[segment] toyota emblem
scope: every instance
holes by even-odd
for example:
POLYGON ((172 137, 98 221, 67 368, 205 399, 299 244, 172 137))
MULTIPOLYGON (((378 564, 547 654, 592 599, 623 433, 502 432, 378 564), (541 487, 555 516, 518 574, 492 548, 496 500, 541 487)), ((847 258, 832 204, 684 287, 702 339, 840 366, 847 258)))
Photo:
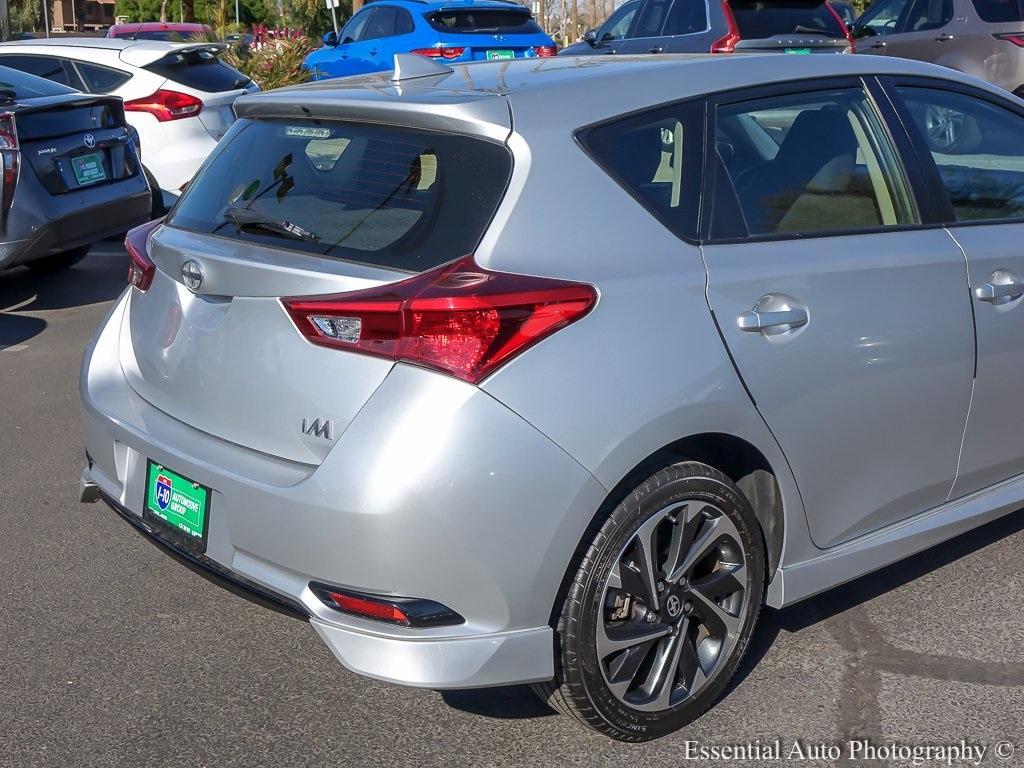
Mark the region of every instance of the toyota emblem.
POLYGON ((92 133, 88 133, 83 136, 83 140, 85 147, 90 149, 95 147, 96 142, 94 137, 92 133))
POLYGON ((203 279, 203 274, 202 269, 199 263, 193 259, 189 259, 182 264, 181 271, 183 282, 192 292, 198 291, 202 285, 203 279))

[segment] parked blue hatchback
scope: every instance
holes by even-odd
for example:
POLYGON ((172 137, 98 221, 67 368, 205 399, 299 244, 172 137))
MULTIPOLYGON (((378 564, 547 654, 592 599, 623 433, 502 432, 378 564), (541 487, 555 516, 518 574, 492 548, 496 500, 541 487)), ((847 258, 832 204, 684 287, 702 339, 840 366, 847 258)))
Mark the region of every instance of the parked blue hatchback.
POLYGON ((351 18, 337 36, 333 31, 324 35, 324 46, 308 55, 303 63, 316 80, 392 69, 395 53, 414 53, 453 63, 488 60, 555 56, 557 50, 554 42, 541 28, 528 9, 516 3, 500 0, 374 0, 351 18))

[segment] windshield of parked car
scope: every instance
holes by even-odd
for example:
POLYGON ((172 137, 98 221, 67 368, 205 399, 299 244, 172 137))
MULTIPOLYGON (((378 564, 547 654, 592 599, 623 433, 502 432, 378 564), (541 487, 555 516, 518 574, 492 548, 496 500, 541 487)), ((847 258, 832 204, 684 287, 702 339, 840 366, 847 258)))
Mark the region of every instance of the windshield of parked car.
POLYGON ((740 35, 745 39, 761 39, 782 35, 818 35, 833 38, 844 38, 845 33, 838 20, 825 3, 818 0, 730 0, 729 5, 735 18, 740 35))

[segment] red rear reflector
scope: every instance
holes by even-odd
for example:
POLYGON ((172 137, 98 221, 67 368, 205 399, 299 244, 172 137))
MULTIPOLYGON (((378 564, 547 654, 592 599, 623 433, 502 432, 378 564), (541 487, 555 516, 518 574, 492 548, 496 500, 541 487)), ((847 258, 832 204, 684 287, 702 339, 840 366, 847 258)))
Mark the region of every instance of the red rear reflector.
POLYGON ((489 271, 477 266, 471 256, 406 280, 367 290, 320 297, 284 298, 283 303, 298 329, 314 344, 365 353, 432 367, 474 384, 531 346, 586 315, 594 305, 598 295, 592 286, 560 280, 489 271))
POLYGON ((463 55, 465 47, 432 47, 430 48, 412 49, 411 53, 433 58, 456 59, 463 55))
POLYGON ((998 39, 1005 40, 1019 47, 1024 47, 1024 32, 1019 32, 1017 33, 999 33, 992 35, 998 39))
POLYGON ((409 620, 405 613, 397 606, 373 600, 337 592, 329 592, 328 596, 339 609, 349 613, 397 624, 410 625, 409 620))
POLYGON ((0 113, 0 164, 2 164, 2 202, 0 206, 4 212, 10 210, 18 180, 20 165, 20 149, 14 114, 10 112, 0 113))
POLYGON ((163 222, 162 218, 139 226, 129 231, 126 236, 125 245, 129 258, 128 283, 145 293, 152 284, 156 268, 154 263, 147 254, 147 245, 150 234, 163 222))
POLYGON ((124 111, 146 112, 154 115, 158 121, 162 122, 192 117, 198 115, 202 109, 203 103, 199 98, 191 95, 170 90, 160 89, 153 95, 124 102, 124 111))
POLYGON ((721 6, 727 24, 728 32, 724 36, 713 42, 710 51, 712 53, 730 53, 734 51, 736 45, 742 38, 739 32, 737 23, 735 17, 727 0, 721 0, 721 6))
POLYGON ((538 57, 551 57, 556 56, 557 52, 557 47, 553 46, 539 46, 534 49, 538 57))

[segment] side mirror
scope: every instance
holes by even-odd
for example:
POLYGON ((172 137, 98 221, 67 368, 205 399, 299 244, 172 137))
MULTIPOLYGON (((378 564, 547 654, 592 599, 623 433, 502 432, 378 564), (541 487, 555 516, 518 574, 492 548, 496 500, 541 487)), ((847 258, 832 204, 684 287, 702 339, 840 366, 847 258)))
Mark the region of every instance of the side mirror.
POLYGON ((322 39, 325 46, 336 47, 339 43, 337 33, 333 31, 331 31, 323 35, 322 39))
POLYGON ((597 46, 597 29, 589 29, 584 32, 583 39, 584 41, 593 47, 597 46))

